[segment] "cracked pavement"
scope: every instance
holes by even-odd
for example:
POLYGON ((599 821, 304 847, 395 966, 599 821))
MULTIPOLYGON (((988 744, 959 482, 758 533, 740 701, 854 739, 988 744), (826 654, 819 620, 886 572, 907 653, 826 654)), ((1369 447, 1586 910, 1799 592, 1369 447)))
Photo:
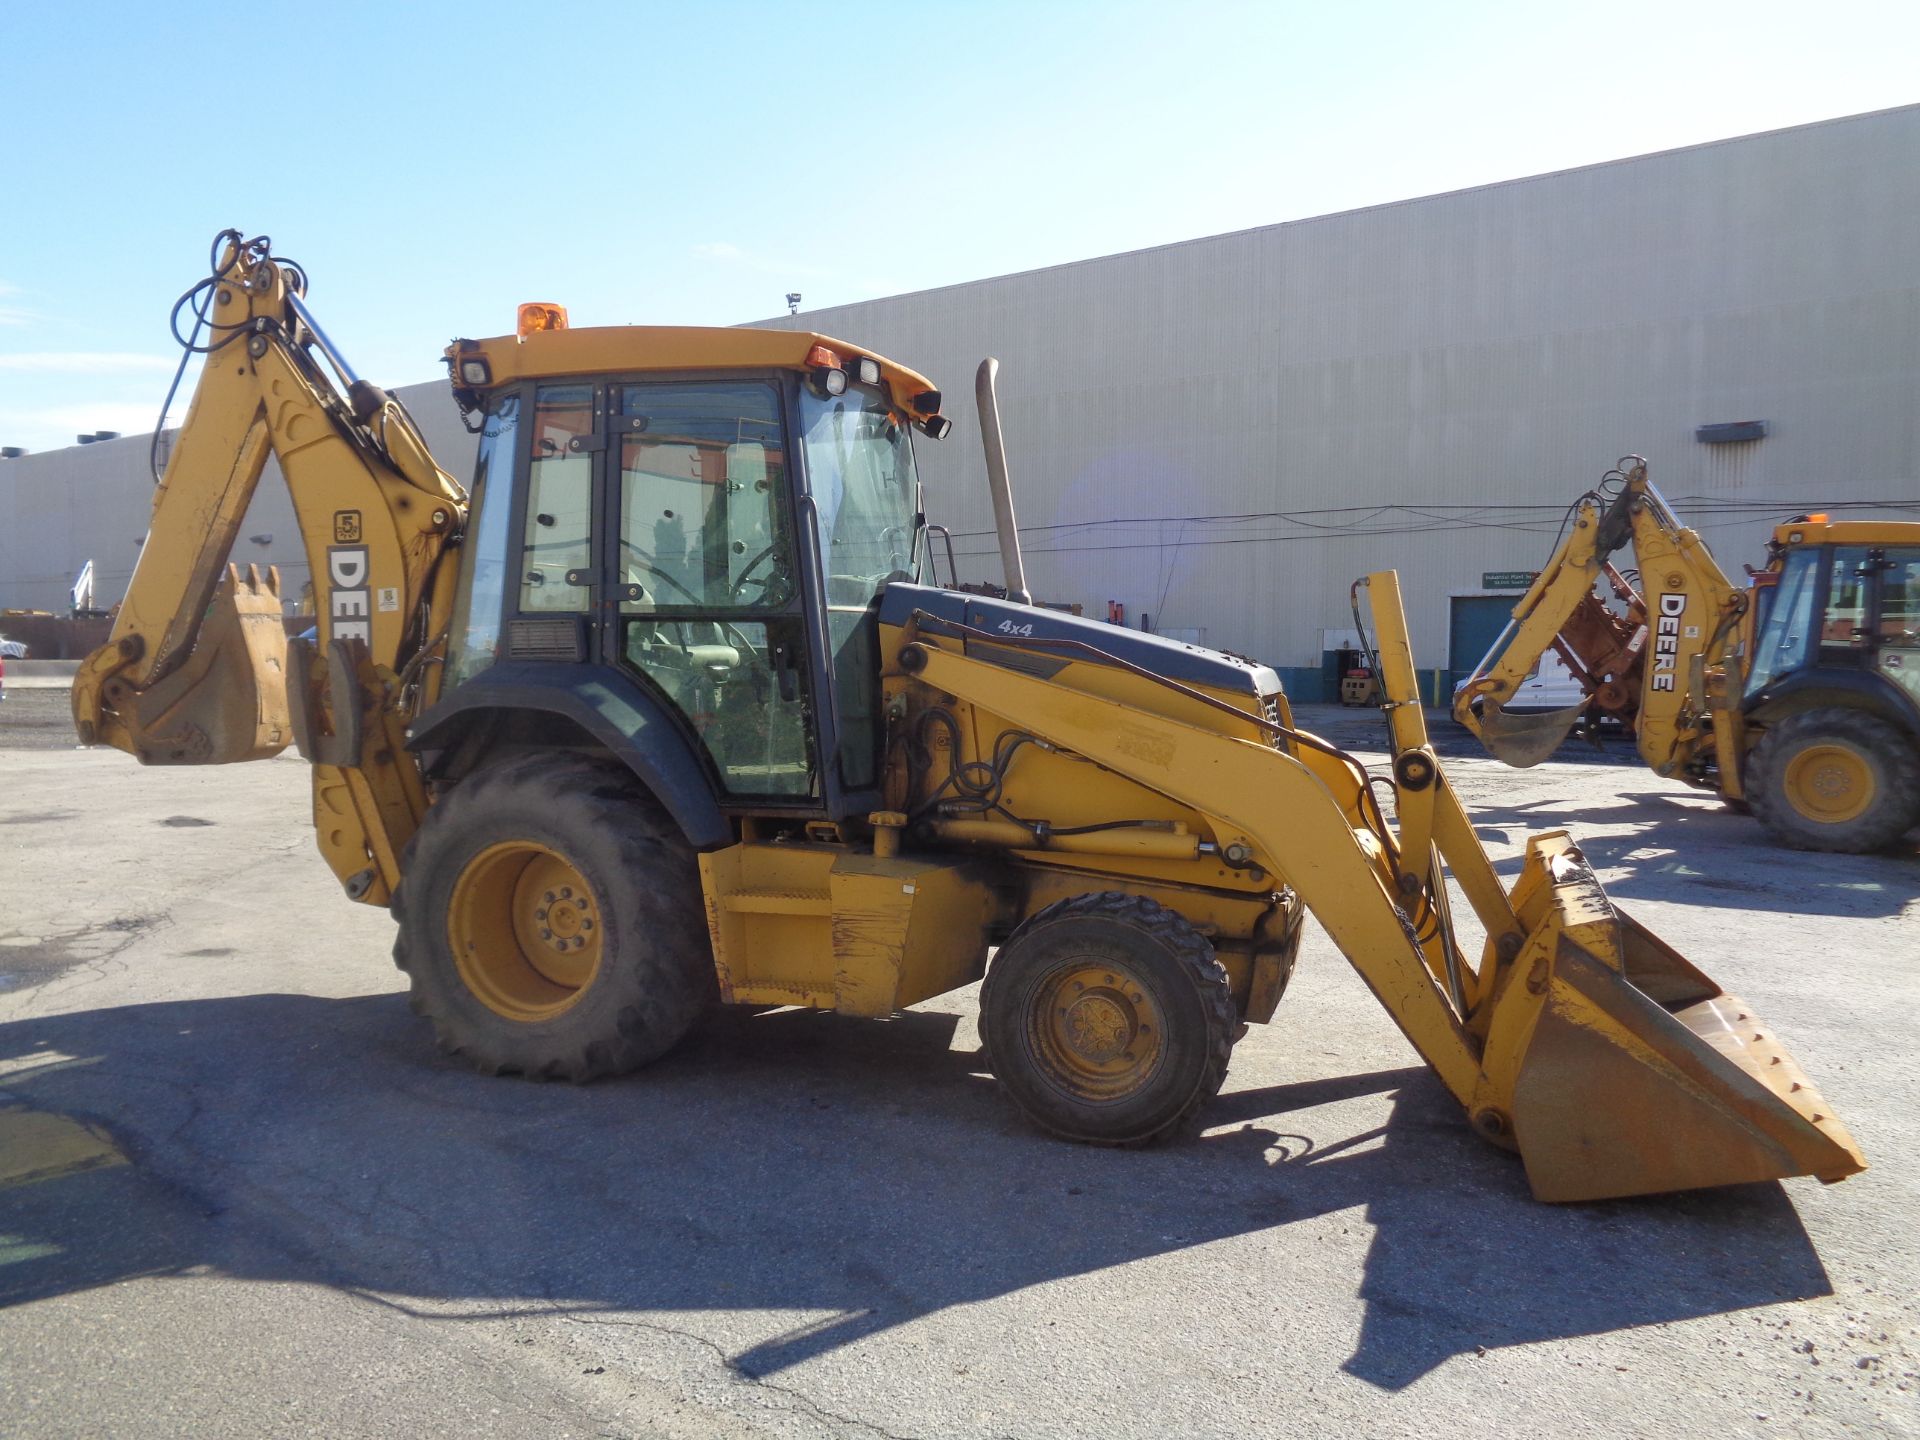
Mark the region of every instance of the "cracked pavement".
POLYGON ((1909 1021, 1920 995, 1920 856, 1825 857, 1770 850, 1752 824, 1639 769, 1585 761, 1513 773, 1471 756, 1448 764, 1508 874, 1526 830, 1571 825, 1618 900, 1770 1020, 1866 1148, 1873 1169, 1833 1188, 1806 1181, 1584 1207, 1537 1206, 1512 1160, 1481 1144, 1326 939, 1315 930, 1275 1024, 1248 1035, 1200 1135, 1137 1154, 1066 1147, 1029 1132, 983 1072, 968 991, 883 1023, 796 1012, 720 1016, 646 1074, 578 1089, 476 1077, 440 1058, 404 1002, 386 915, 344 901, 312 846, 303 764, 144 770, 117 753, 11 748, 0 718, 0 1103, 73 1117, 108 1134, 130 1162, 0 1192, 0 1431, 26 1437, 111 1434, 773 1437, 1475 1435, 1544 1426, 1566 1435, 1916 1434, 1920 1070, 1909 1021))

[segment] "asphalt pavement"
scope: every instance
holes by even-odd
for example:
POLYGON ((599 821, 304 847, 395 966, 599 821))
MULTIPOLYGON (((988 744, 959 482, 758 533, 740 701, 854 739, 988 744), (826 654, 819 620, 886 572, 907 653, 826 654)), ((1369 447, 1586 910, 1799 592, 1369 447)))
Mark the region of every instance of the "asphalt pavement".
MULTIPOLYGON (((1450 772, 1506 875, 1529 829, 1573 827, 1617 901, 1762 1012, 1861 1142, 1874 1168, 1835 1187, 1803 1180, 1601 1205, 1537 1205, 1514 1159, 1483 1144, 1325 937, 1315 929, 1275 1023, 1250 1032, 1200 1133, 1166 1148, 1124 1153, 1061 1145, 1027 1129, 981 1064, 969 990, 881 1023, 796 1011, 720 1016, 643 1075, 577 1088, 475 1076, 437 1055, 390 962, 391 921, 343 898, 314 849, 303 763, 145 770, 121 754, 72 748, 61 692, 12 691, 0 708, 0 1432, 10 1436, 1475 1436, 1920 1435, 1919 1075, 1910 1018, 1920 1006, 1920 856, 1829 857, 1774 850, 1752 820, 1607 756, 1510 772, 1448 738, 1450 772)), ((1377 753, 1377 716, 1315 712, 1313 724, 1377 753)))

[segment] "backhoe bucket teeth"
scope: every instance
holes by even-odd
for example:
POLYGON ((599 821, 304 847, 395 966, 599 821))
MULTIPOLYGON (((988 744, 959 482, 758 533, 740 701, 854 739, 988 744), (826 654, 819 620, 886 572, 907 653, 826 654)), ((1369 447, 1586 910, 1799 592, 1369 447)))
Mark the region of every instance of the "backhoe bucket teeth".
MULTIPOLYGON (((1511 1132, 1538 1200, 1583 1201, 1811 1175, 1832 1182, 1866 1168, 1864 1157, 1817 1090, 1746 1003, 1726 993, 1635 921, 1613 908, 1578 850, 1561 832, 1533 837, 1515 899, 1532 932, 1495 1007, 1486 1058, 1509 1057, 1511 1132)), ((1481 1124, 1492 1131, 1503 1125, 1497 1112, 1481 1124)), ((1490 1062, 1487 1075, 1497 1092, 1502 1082, 1490 1062)))
POLYGON ((1529 768, 1549 758, 1564 740, 1585 709, 1584 704, 1547 712, 1509 714, 1489 699, 1475 701, 1476 730, 1486 747, 1497 759, 1514 768, 1529 768))
POLYGON ((118 678, 107 680, 103 696, 124 729, 126 747, 146 764, 216 764, 271 758, 292 742, 287 685, 287 645, 277 568, 263 575, 256 565, 244 574, 231 565, 217 587, 192 650, 178 667, 141 691, 118 678))

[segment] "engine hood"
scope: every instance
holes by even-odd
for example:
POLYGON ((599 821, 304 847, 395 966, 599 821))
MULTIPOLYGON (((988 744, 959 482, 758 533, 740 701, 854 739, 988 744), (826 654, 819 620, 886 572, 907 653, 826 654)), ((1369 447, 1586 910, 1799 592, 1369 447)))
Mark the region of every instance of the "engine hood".
POLYGON ((885 625, 904 627, 916 612, 1004 637, 1014 646, 1028 639, 1077 641, 1168 679, 1185 684, 1269 696, 1281 693, 1281 682, 1273 668, 1193 645, 1047 608, 922 585, 896 582, 888 585, 880 598, 879 619, 885 625))

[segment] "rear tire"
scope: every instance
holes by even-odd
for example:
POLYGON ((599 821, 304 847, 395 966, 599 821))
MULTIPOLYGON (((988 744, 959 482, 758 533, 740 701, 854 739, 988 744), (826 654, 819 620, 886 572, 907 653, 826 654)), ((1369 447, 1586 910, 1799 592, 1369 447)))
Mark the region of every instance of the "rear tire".
POLYGON ((1028 1118, 1042 1128, 1067 1139, 1102 1145, 1146 1145, 1174 1136, 1222 1086, 1238 1024, 1227 975, 1206 939, 1180 916, 1148 898, 1102 892, 1057 902, 1024 921, 997 954, 981 989, 982 1033, 992 1070, 1028 1118))
POLYGON ((523 756, 472 774, 431 807, 409 848, 392 908, 399 925, 394 961, 410 978, 412 1007, 432 1024, 441 1048, 483 1071, 580 1082, 635 1069, 659 1057, 680 1040, 718 995, 697 865, 679 830, 627 771, 592 759, 543 753, 523 756))
POLYGON ((1920 818, 1920 753, 1912 740, 1895 726, 1863 710, 1828 706, 1795 714, 1768 728, 1751 755, 1748 792, 1754 812, 1775 838, 1795 848, 1855 853, 1884 848, 1901 838, 1920 818))

